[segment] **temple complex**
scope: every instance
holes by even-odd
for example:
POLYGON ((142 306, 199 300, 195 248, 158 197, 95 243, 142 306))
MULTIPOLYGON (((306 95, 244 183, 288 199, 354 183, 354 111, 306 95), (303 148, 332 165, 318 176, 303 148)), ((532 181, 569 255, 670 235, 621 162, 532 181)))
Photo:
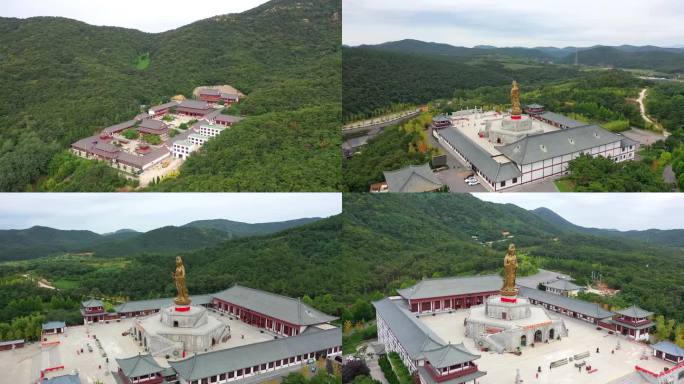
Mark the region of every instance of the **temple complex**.
POLYGON ((583 154, 606 157, 616 162, 632 160, 637 149, 636 142, 620 134, 611 132, 601 126, 578 121, 556 113, 544 111, 544 106, 530 103, 524 110, 521 106, 519 85, 514 80, 511 90, 511 111, 486 111, 480 108, 462 110, 434 118, 432 134, 442 147, 472 169, 486 188, 493 192, 567 174, 569 161, 583 154))
MULTIPOLYGON (((516 367, 527 367, 524 376, 529 379, 532 366, 535 373, 543 372, 547 383, 550 377, 559 378, 573 369, 561 366, 574 364, 591 377, 616 378, 649 377, 657 379, 671 377, 672 373, 657 373, 658 361, 645 361, 638 356, 654 355, 659 361, 682 364, 674 367, 677 375, 684 371, 683 351, 665 343, 649 348, 645 341, 654 325, 650 319, 651 313, 635 306, 620 310, 611 311, 598 304, 576 299, 565 291, 575 291, 576 285, 567 284, 552 292, 523 286, 517 283, 518 263, 515 246, 510 243, 503 261, 503 275, 486 275, 424 279, 412 286, 396 290, 397 294, 372 303, 376 311, 379 344, 388 352, 396 352, 409 371, 417 375, 421 383, 499 383, 503 373, 513 381, 516 367), (613 368, 608 366, 605 361, 619 357, 624 360, 613 368), (600 363, 601 374, 591 365, 600 363)), ((615 381, 620 384, 632 383, 628 381, 615 381)), ((559 275, 554 272, 553 277, 560 280, 559 275)))

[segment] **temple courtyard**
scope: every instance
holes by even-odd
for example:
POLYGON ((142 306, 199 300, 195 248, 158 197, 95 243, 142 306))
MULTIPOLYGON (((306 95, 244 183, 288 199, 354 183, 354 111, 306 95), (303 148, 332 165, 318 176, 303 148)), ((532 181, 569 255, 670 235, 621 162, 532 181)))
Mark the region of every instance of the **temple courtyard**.
POLYGON ((561 384, 606 383, 634 372, 637 365, 657 373, 673 365, 650 355, 651 349, 644 344, 634 342, 621 336, 611 335, 605 330, 597 330, 594 325, 575 319, 546 311, 552 319, 562 318, 568 330, 568 337, 547 343, 539 343, 523 348, 520 356, 510 353, 499 353, 480 351, 474 340, 465 336, 464 321, 468 314, 468 310, 460 310, 455 312, 421 316, 420 321, 447 342, 455 344, 463 342, 470 352, 482 355, 480 359, 474 361, 482 371, 486 371, 487 375, 477 380, 479 384, 515 383, 516 369, 520 370, 520 378, 526 383, 561 384), (589 351, 589 357, 551 369, 548 368, 552 362, 571 357, 589 351), (574 366, 576 362, 583 362, 597 370, 589 374, 583 366, 581 370, 574 366), (621 348, 615 351, 619 339, 621 348), (537 378, 538 367, 542 368, 537 378), (647 356, 646 360, 641 358, 647 356))
MULTIPOLYGON (((68 327, 64 334, 46 336, 47 340, 42 342, 55 345, 41 347, 41 343, 31 343, 20 349, 0 352, 0 370, 3 374, 2 382, 15 383, 35 382, 40 376, 41 369, 64 366, 62 368, 46 373, 46 377, 59 376, 77 371, 83 383, 93 383, 98 380, 105 384, 117 384, 110 372, 117 369, 116 358, 125 358, 146 352, 131 335, 122 335, 130 330, 135 320, 130 318, 106 323, 96 323, 82 326, 68 327), (90 353, 88 346, 92 349, 90 353)), ((218 344, 210 350, 226 349, 274 339, 274 335, 245 323, 232 317, 211 311, 210 315, 230 325, 231 337, 227 342, 218 344)), ((162 356, 154 359, 162 366, 167 367, 168 365, 162 356)))

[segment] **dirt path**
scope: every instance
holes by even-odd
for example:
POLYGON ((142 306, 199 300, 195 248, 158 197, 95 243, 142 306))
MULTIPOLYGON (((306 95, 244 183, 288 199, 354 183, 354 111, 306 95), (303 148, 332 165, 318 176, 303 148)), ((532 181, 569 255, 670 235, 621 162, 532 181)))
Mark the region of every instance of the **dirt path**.
POLYGON ((640 109, 640 113, 644 121, 650 124, 652 124, 661 129, 665 137, 669 136, 669 133, 659 124, 651 119, 647 114, 645 108, 645 103, 644 101, 648 90, 649 89, 645 88, 640 91, 639 97, 637 100, 640 109))

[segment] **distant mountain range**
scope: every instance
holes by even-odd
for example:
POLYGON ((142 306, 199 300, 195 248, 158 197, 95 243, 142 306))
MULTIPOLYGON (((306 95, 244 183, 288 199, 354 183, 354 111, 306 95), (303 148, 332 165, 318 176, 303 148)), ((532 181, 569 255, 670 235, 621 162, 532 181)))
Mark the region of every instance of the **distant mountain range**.
POLYGON ((19 230, 0 230, 0 261, 29 259, 64 253, 83 253, 92 252, 98 256, 115 257, 136 254, 145 252, 158 253, 178 252, 194 250, 214 245, 220 242, 236 238, 272 234, 289 228, 296 227, 320 220, 320 218, 303 218, 287 221, 252 224, 220 219, 194 221, 179 227, 167 226, 144 232, 139 232, 129 229, 124 229, 102 235, 88 230, 63 230, 40 226, 19 230))
POLYGON ((401 40, 374 45, 362 45, 357 48, 407 53, 459 57, 471 57, 496 55, 522 59, 529 59, 541 61, 552 61, 558 63, 571 64, 575 63, 575 54, 578 53, 578 62, 582 65, 603 66, 625 68, 631 68, 652 69, 667 72, 684 72, 684 48, 679 47, 637 46, 630 45, 610 46, 599 45, 588 47, 497 47, 489 45, 480 45, 470 48, 441 43, 427 42, 410 39, 401 40))
POLYGON ((531 211, 549 223, 561 229, 597 236, 605 237, 622 238, 629 240, 634 240, 641 241, 655 245, 684 248, 684 229, 661 230, 659 229, 637 230, 621 231, 613 229, 589 228, 575 225, 553 211, 547 208, 542 207, 531 211))

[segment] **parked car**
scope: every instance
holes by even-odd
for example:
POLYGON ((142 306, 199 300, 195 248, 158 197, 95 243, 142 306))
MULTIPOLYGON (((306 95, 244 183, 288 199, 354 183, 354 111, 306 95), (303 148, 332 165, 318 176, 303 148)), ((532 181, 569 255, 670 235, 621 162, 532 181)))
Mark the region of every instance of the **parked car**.
POLYGON ((466 182, 468 186, 474 186, 479 184, 479 181, 476 179, 472 179, 474 180, 471 180, 467 182, 466 182))
POLYGON ((468 174, 464 179, 465 180, 467 180, 475 177, 475 174, 472 172, 468 174))

